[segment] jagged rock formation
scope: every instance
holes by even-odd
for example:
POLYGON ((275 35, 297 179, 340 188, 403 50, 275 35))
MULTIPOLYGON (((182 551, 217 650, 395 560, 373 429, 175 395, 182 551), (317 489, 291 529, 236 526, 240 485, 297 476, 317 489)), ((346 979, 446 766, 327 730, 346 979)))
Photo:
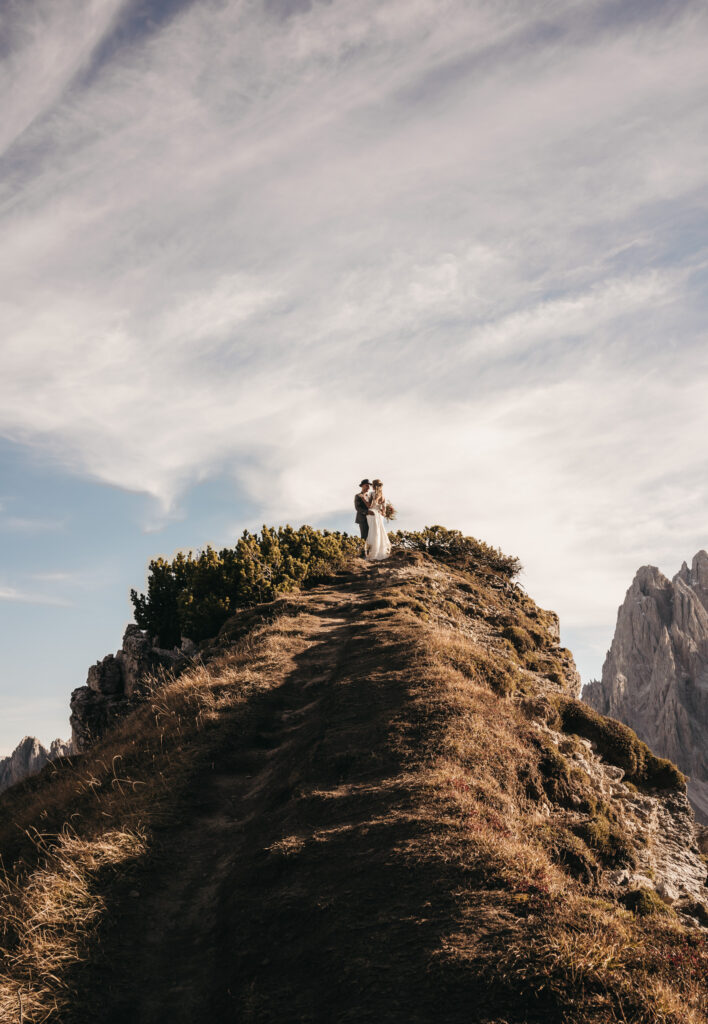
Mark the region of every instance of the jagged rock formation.
POLYGON ((71 745, 59 739, 53 740, 48 750, 35 738, 26 735, 11 754, 4 758, 0 759, 0 792, 30 776, 40 771, 48 762, 67 755, 71 754, 71 745))
POLYGON ((701 550, 694 558, 690 569, 685 562, 671 581, 655 567, 646 566, 639 569, 618 612, 616 631, 604 664, 601 680, 588 683, 583 690, 583 699, 598 711, 627 724, 657 753, 672 760, 689 776, 688 794, 699 821, 708 822, 708 552, 701 550))
POLYGON ((187 666, 196 649, 189 639, 184 641, 181 649, 166 650, 155 646, 150 637, 135 624, 129 624, 125 631, 121 647, 115 655, 110 654, 89 668, 86 685, 73 690, 70 698, 72 741, 77 751, 85 751, 104 734, 109 725, 134 708, 139 700, 146 680, 166 672, 177 674, 187 666))

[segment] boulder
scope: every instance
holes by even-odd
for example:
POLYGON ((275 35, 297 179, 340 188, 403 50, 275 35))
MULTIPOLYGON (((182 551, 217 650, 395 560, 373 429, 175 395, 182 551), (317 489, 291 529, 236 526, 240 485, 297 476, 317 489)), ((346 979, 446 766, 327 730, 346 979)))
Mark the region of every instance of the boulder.
POLYGON ((86 750, 101 737, 114 717, 113 712, 116 704, 120 702, 120 697, 114 696, 106 696, 87 685, 75 689, 71 694, 70 701, 70 723, 72 731, 72 742, 78 753, 86 750))
POLYGON ((110 654, 88 669, 87 685, 90 689, 98 693, 109 695, 119 694, 124 690, 123 674, 120 662, 114 655, 110 654))

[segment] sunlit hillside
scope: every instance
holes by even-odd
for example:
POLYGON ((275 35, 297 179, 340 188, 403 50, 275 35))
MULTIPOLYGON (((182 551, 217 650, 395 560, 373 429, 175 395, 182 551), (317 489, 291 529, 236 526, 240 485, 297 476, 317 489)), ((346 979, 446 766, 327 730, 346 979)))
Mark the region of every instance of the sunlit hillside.
MULTIPOLYGON (((579 682, 571 654, 560 647, 556 615, 539 608, 516 582, 517 560, 437 527, 422 534, 399 535, 392 559, 372 565, 359 558, 357 541, 334 541, 314 572, 298 571, 260 601, 257 587, 239 604, 237 578, 231 575, 228 608, 221 593, 174 584, 170 643, 184 639, 180 622, 210 622, 182 674, 149 679, 104 735, 84 753, 60 761, 0 796, 0 848, 3 860, 0 1020, 32 1022, 323 1022, 567 1022, 673 1024, 708 1021, 705 877, 681 772, 653 755, 629 729, 592 711, 578 700, 579 682)), ((138 625, 149 626, 151 592, 138 607, 138 625)), ((307 566, 311 548, 297 556, 307 566)))

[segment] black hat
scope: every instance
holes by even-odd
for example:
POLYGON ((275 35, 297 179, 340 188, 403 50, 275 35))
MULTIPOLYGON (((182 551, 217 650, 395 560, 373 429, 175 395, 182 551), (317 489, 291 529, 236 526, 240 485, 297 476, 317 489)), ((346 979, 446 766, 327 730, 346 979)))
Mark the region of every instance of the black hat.
POLYGON ((366 485, 371 486, 371 482, 367 479, 363 479, 360 483, 359 487, 366 485))

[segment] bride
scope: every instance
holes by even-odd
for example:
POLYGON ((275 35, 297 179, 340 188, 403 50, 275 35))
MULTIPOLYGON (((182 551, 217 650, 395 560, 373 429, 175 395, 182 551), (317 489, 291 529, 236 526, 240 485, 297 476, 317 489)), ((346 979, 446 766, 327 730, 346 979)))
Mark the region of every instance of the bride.
POLYGON ((373 491, 369 503, 369 511, 367 512, 368 532, 365 551, 366 558, 370 560, 381 560, 390 556, 391 546, 384 523, 384 512, 386 508, 386 500, 384 499, 381 480, 373 479, 373 491))

